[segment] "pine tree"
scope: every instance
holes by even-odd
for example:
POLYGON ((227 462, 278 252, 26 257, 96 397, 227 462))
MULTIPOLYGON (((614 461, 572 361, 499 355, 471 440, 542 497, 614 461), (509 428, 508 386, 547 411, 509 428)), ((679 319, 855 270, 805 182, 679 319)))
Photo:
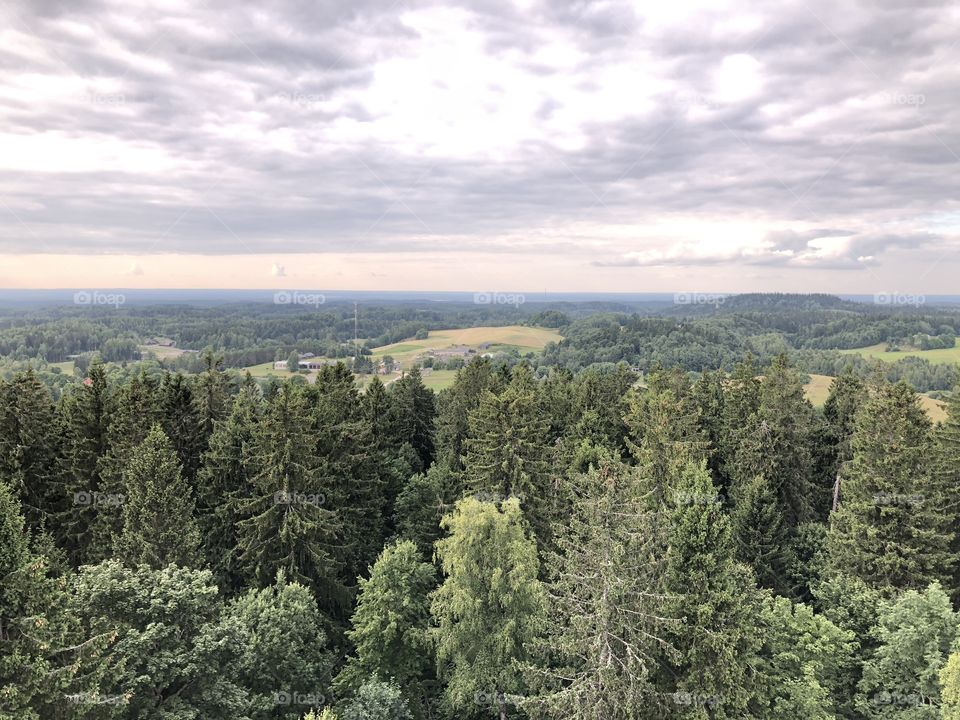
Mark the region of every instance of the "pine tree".
POLYGON ((230 408, 230 400, 227 388, 227 379, 223 369, 224 356, 215 356, 212 351, 208 349, 202 355, 202 361, 204 365, 204 371, 197 376, 194 398, 199 429, 201 450, 206 451, 208 442, 214 431, 217 422, 225 418, 230 408))
POLYGON ((547 556, 549 606, 544 637, 536 643, 535 663, 528 664, 525 672, 535 692, 524 707, 533 717, 585 720, 625 720, 654 715, 651 709, 664 705, 653 684, 656 660, 664 651, 665 622, 661 609, 664 598, 658 590, 659 565, 650 542, 651 511, 637 471, 608 456, 599 466, 573 480, 577 496, 570 515, 556 536, 557 549, 547 556))
POLYGON ((360 579, 360 588, 356 607, 347 636, 357 650, 336 680, 340 690, 356 689, 368 678, 390 679, 403 689, 405 697, 422 712, 428 699, 427 687, 433 675, 432 643, 428 633, 430 618, 429 595, 436 585, 436 574, 433 565, 421 561, 418 549, 412 541, 400 541, 386 548, 369 571, 369 579, 360 579))
POLYGON ((498 504, 467 498, 458 502, 454 511, 443 519, 443 526, 450 534, 436 544, 436 551, 445 579, 433 596, 431 611, 436 627, 437 655, 441 676, 446 678, 445 700, 451 712, 478 705, 478 698, 489 698, 490 710, 505 719, 514 696, 523 690, 518 665, 527 659, 528 646, 540 631, 545 599, 538 577, 539 566, 535 542, 526 535, 519 501, 514 498, 498 504))
POLYGON ((670 511, 670 536, 665 560, 663 590, 669 596, 663 606, 665 616, 681 620, 680 624, 668 628, 665 638, 676 652, 667 654, 660 677, 660 685, 676 702, 675 716, 686 718, 740 718, 757 692, 753 670, 760 642, 755 627, 759 599, 748 570, 735 562, 728 519, 719 503, 695 499, 716 497, 716 491, 704 461, 687 463, 673 483, 679 500, 670 511))
POLYGON ((115 544, 118 557, 130 566, 144 564, 156 570, 172 563, 183 566, 195 566, 198 562, 200 537, 194 514, 194 504, 190 487, 183 476, 175 450, 160 426, 155 425, 130 459, 124 474, 123 529, 115 544))
MULTIPOLYGON (((951 544, 951 554, 955 557, 960 556, 960 498, 957 498, 956 489, 960 487, 960 384, 957 384, 946 405, 947 417, 936 427, 932 476, 932 483, 945 494, 940 510, 949 523, 949 529, 953 536, 951 544)), ((955 601, 960 599, 960 562, 954 565, 953 578, 948 586, 955 601)))
POLYGON ((844 471, 840 492, 840 507, 832 514, 828 546, 831 566, 836 570, 859 577, 872 587, 882 590, 920 588, 937 579, 950 580, 954 559, 949 551, 952 538, 948 519, 942 511, 944 491, 931 476, 930 424, 914 392, 904 383, 892 384, 883 382, 872 388, 870 396, 858 413, 852 440, 853 458, 844 471))
POLYGON ((741 443, 756 429, 746 423, 760 408, 760 382, 752 355, 748 354, 743 362, 736 364, 724 387, 722 416, 723 420, 718 447, 719 465, 722 476, 727 483, 732 483, 736 473, 734 466, 741 443))

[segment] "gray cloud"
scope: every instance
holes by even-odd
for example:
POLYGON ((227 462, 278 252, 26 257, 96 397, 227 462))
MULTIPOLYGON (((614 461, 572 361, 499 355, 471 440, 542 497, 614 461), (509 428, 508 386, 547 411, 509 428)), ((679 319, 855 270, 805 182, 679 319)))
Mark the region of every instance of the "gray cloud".
POLYGON ((511 2, 271 1, 247 6, 213 0, 179 12, 100 1, 20 0, 5 19, 10 42, 0 43, 0 113, 5 131, 36 151, 0 164, 0 252, 187 252, 518 251, 552 249, 598 267, 731 264, 860 269, 898 251, 933 252, 953 240, 955 229, 934 226, 938 217, 955 217, 960 189, 960 109, 956 106, 957 23, 947 2, 831 4, 823 0, 760 6, 740 1, 722 12, 706 4, 689 23, 640 14, 630 2, 533 2, 524 10, 511 2), (604 229, 690 217, 759 219, 769 228, 756 248, 732 246, 675 258, 668 250, 677 240, 655 233, 607 235, 604 229), (452 38, 463 48, 464 67, 450 76, 417 55, 452 38), (417 85, 417 74, 430 67, 440 85, 417 85), (729 66, 732 86, 725 89, 717 74, 729 66), (831 253, 817 248, 824 237, 836 240, 831 253), (391 83, 410 81, 399 92, 391 96, 391 83), (533 93, 530 112, 516 110, 533 93), (458 101, 476 103, 458 116, 458 101))

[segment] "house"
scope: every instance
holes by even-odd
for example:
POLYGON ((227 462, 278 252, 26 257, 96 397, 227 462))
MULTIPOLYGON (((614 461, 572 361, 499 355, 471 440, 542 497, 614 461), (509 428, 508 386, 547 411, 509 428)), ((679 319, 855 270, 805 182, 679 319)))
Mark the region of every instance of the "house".
POLYGON ((462 345, 460 346, 453 346, 443 349, 437 349, 430 351, 429 355, 433 357, 435 360, 444 361, 457 358, 466 359, 477 352, 473 349, 462 345))
POLYGON ((401 363, 395 360, 388 366, 382 359, 375 367, 377 374, 387 375, 393 373, 401 372, 402 368, 401 363))

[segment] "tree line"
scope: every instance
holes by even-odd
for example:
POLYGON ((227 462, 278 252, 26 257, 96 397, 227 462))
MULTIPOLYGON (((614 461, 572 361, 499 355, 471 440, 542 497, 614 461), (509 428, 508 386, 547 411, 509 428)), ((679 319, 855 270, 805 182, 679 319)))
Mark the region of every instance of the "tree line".
POLYGON ((838 376, 821 411, 805 400, 800 374, 784 354, 761 366, 748 356, 728 372, 655 368, 642 380, 625 365, 538 374, 524 362, 510 368, 477 357, 459 371, 454 387, 435 395, 414 371, 386 387, 375 377, 361 394, 346 365, 324 367, 313 384, 233 378, 211 352, 196 376, 135 370, 111 381, 100 363, 55 401, 32 370, 0 383, 0 718, 319 718, 343 720, 426 718, 960 718, 960 570, 957 566, 960 396, 953 394, 946 422, 932 427, 910 386, 881 377, 838 376))

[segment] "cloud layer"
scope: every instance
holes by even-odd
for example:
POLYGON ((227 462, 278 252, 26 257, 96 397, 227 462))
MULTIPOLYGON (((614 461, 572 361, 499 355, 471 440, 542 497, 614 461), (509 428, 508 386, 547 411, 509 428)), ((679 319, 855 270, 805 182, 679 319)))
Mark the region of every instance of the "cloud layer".
MULTIPOLYGON (((598 276, 617 268, 688 266, 865 270, 905 257, 938 276, 956 248, 960 164, 960 6, 950 2, 675 2, 492 0, 469 2, 270 0, 258 3, 102 0, 18 0, 0 13, 0 254, 36 253, 121 254, 464 253, 556 254, 598 276)), ((285 262, 279 259, 271 274, 283 277, 285 262)))

